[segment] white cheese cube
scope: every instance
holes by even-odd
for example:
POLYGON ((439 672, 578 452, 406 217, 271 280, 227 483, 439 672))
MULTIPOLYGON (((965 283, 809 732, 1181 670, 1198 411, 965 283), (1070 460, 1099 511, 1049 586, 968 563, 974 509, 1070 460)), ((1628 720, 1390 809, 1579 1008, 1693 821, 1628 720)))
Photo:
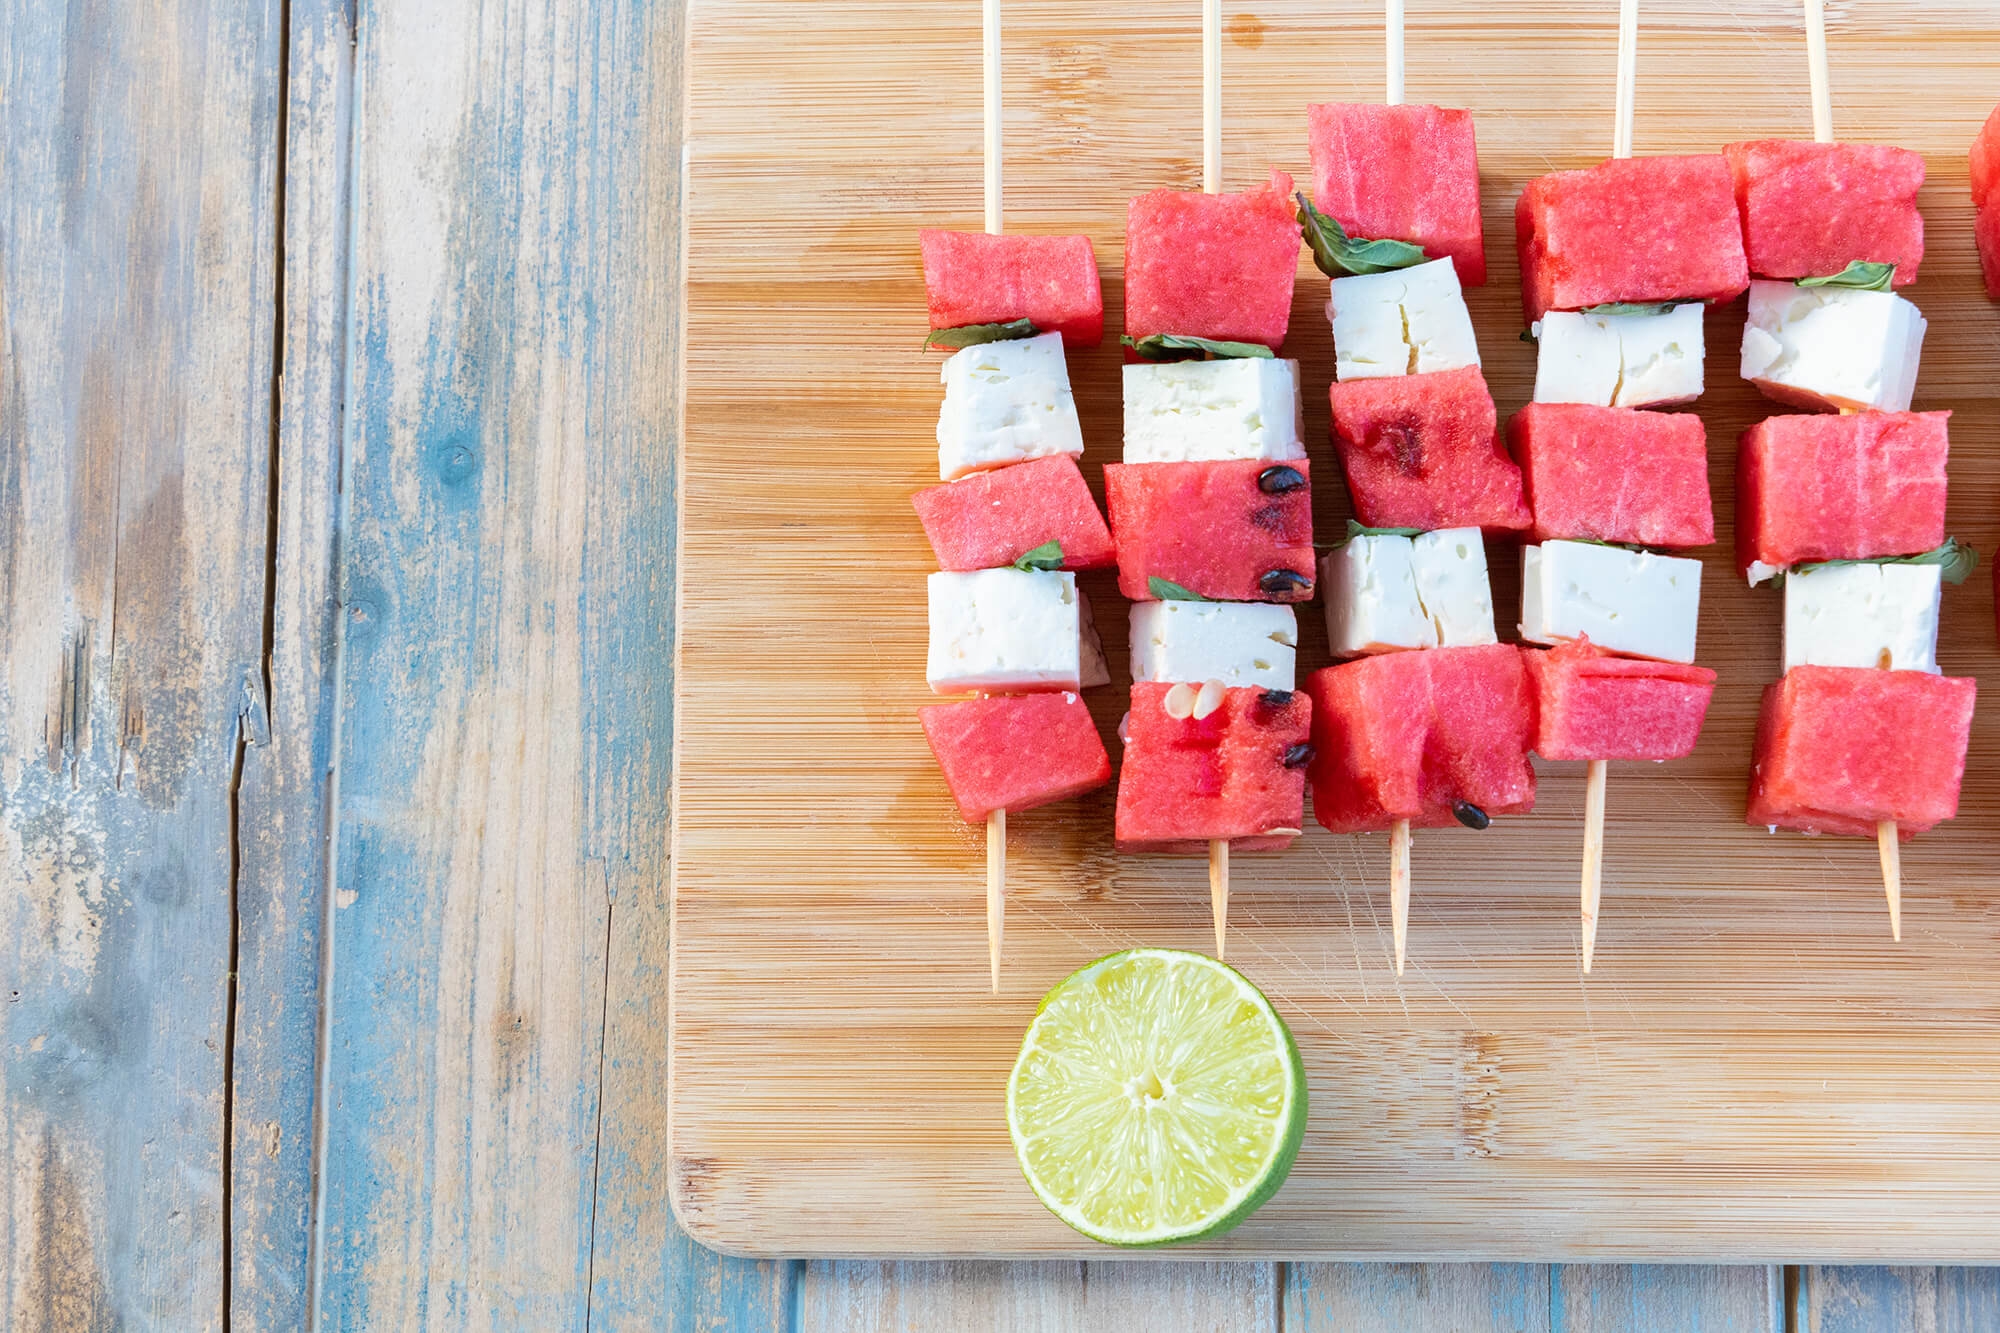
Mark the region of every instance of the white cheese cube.
POLYGON ((1536 643, 1553 643, 1587 636, 1593 644, 1615 653, 1687 663, 1693 662, 1698 620, 1701 562, 1695 560, 1574 541, 1552 541, 1523 547, 1523 603, 1521 637, 1536 643))
POLYGON ((1703 305, 1687 302, 1656 315, 1597 315, 1574 312, 1548 312, 1537 326, 1538 353, 1534 401, 1638 408, 1694 401, 1702 393, 1704 349, 1703 305))
POLYGON ((1413 538, 1391 535, 1359 535, 1336 548, 1322 559, 1320 586, 1326 595, 1326 616, 1332 653, 1342 657, 1398 650, 1497 642, 1483 543, 1477 527, 1428 532, 1413 538))
POLYGON ((1913 303, 1891 292, 1832 287, 1802 288, 1793 283, 1761 280, 1751 283, 1740 371, 1770 397, 1791 404, 1822 409, 1904 411, 1910 407, 1927 323, 1913 303))
POLYGON ((1124 463, 1255 459, 1287 461, 1305 458, 1297 360, 1270 358, 1233 358, 1207 361, 1135 362, 1123 367, 1124 463))
POLYGON ((1328 311, 1336 349, 1338 380, 1399 376, 1480 366, 1476 338, 1452 260, 1445 258, 1386 273, 1333 278, 1328 311))
POLYGON ((1131 675, 1134 682, 1201 683, 1215 678, 1228 687, 1250 686, 1284 690, 1295 689, 1295 661, 1298 636, 1295 612, 1290 606, 1260 603, 1159 601, 1135 603, 1130 608, 1131 675))
POLYGON ((939 572, 928 576, 930 632, 926 679, 936 693, 1073 690, 1081 688, 1081 621, 1074 573, 1032 572, 1002 568, 963 573, 939 572))
POLYGON ((1497 637, 1482 531, 1475 527, 1428 531, 1412 539, 1412 563, 1418 596, 1424 614, 1433 626, 1437 646, 1449 647, 1496 643, 1497 637))
POLYGON ((1111 677, 1101 637, 1096 626, 1091 603, 1080 587, 1076 592, 1080 625, 1080 685, 1087 689, 1111 684, 1111 677))
POLYGON ((941 479, 950 480, 978 471, 1055 454, 1079 455, 1084 451, 1081 430, 1064 360, 1061 334, 1053 332, 1023 339, 1004 340, 964 348, 947 358, 940 374, 946 391, 937 427, 941 479))
POLYGON ((1937 566, 1888 563, 1862 563, 1793 571, 1785 579, 1784 670, 1802 665, 1909 670, 1937 673, 1936 648, 1942 573, 1937 566))

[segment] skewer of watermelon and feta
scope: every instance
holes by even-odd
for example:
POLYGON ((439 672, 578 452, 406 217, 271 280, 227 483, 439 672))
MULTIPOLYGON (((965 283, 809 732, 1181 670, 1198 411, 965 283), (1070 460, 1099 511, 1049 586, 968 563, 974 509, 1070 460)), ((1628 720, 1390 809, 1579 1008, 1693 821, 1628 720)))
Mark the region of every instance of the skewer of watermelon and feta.
POLYGON ((1301 439, 1298 362, 1278 357, 1287 330, 1299 243, 1288 175, 1274 170, 1264 187, 1223 195, 1220 180, 1219 6, 1204 3, 1204 191, 1158 190, 1130 201, 1126 250, 1123 462, 1105 468, 1106 497, 1122 592, 1131 599, 1132 707, 1121 733, 1125 745, 1116 812, 1116 841, 1121 852, 1207 853, 1217 958, 1226 953, 1230 853, 1288 846, 1301 832, 1309 705, 1294 689, 1297 630, 1290 603, 1310 598, 1314 577, 1308 462, 1301 439))
POLYGON ((1110 781, 1110 761, 1079 691, 1110 680, 1090 611, 1073 571, 1108 566, 1115 556, 1108 529, 1076 464, 1083 443, 1064 358, 1065 346, 1094 346, 1102 333, 1102 297, 1089 238, 1001 235, 1000 37, 998 0, 983 0, 985 233, 924 230, 920 239, 933 345, 956 349, 943 366, 945 395, 937 430, 940 484, 912 498, 941 569, 929 577, 928 683, 934 692, 976 697, 919 709, 921 723, 962 818, 987 829, 987 926, 991 985, 997 993, 1003 935, 1007 815, 1078 795, 1110 781))
POLYGON ((1390 0, 1386 14, 1387 104, 1320 104, 1308 108, 1314 198, 1299 197, 1299 213, 1318 266, 1329 279, 1328 313, 1336 349, 1336 380, 1329 390, 1334 437, 1359 522, 1320 565, 1333 655, 1354 660, 1311 676, 1315 757, 1312 774, 1317 819, 1336 832, 1388 831, 1394 965, 1401 975, 1407 955, 1411 829, 1460 822, 1484 828, 1492 816, 1531 809, 1535 782, 1526 755, 1531 702, 1517 649, 1497 644, 1482 534, 1516 533, 1532 523, 1520 471, 1501 442, 1461 284, 1485 282, 1475 135, 1469 112, 1403 102, 1401 3, 1390 0))
POLYGON ((1955 813, 1976 684, 1938 675, 1936 644, 1941 583, 1965 578, 1973 556, 1944 535, 1948 413, 1909 413, 1923 330, 1922 316, 1890 288, 1914 280, 1923 251, 1923 223, 1915 204, 1923 160, 1904 150, 1834 143, 1822 4, 1804 0, 1815 142, 1767 141, 1729 146, 1754 271, 1743 373, 1752 376, 1753 343, 1779 341, 1789 359, 1776 383, 1757 382, 1776 399, 1841 415, 1772 417, 1744 433, 1740 458, 1738 563, 1751 583, 1780 579, 1784 588, 1784 675, 1764 695, 1745 817, 1753 825, 1876 838, 1894 939, 1900 939, 1900 841, 1955 813))
POLYGON ((1509 439, 1523 468, 1535 523, 1523 555, 1522 638, 1553 647, 1526 655, 1537 704, 1533 746, 1544 759, 1586 761, 1585 824, 1580 886, 1582 971, 1591 972, 1601 903, 1606 791, 1610 761, 1684 758, 1698 738, 1713 689, 1714 672, 1694 665, 1701 562, 1653 551, 1704 546, 1714 538, 1703 423, 1693 414, 1649 410, 1696 400, 1704 385, 1703 303, 1733 298, 1749 280, 1727 161, 1719 155, 1632 157, 1637 43, 1636 0, 1624 0, 1620 14, 1613 157, 1596 168, 1547 175, 1530 183, 1516 205, 1524 304, 1539 349, 1534 399, 1509 423, 1509 439))

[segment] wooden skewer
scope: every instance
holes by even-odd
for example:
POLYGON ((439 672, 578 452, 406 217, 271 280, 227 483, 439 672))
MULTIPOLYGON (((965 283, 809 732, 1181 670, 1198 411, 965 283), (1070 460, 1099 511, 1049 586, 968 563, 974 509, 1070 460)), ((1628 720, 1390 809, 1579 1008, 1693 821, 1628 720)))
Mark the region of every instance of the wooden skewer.
POLYGON ((1006 812, 1004 808, 993 811, 987 822, 987 893, 986 904, 991 990, 997 994, 1000 988, 1000 967, 1004 926, 1005 867, 1006 859, 1006 812))
POLYGON ((1386 0, 1385 23, 1386 88, 1385 105, 1396 106, 1403 104, 1405 95, 1404 0, 1386 0))
POLYGON ((1637 0, 1621 0, 1618 39, 1615 108, 1614 158, 1628 158, 1632 156, 1632 132, 1636 87, 1637 0))
POLYGON ((1589 762, 1586 786, 1586 817, 1581 886, 1582 969, 1587 976, 1592 968, 1601 894, 1601 872, 1608 761, 1594 760, 1589 762))
POLYGON ((1823 0, 1804 0, 1804 10, 1809 71, 1811 112, 1815 142, 1833 143, 1830 89, 1825 33, 1823 0))
POLYGON ((1877 823, 1878 850, 1890 917, 1893 941, 1901 942, 1900 919, 1901 895, 1899 835, 1898 823, 1894 820, 1882 820, 1877 823))
POLYGON ((1408 819, 1398 819, 1392 825, 1390 843, 1390 884, 1395 971, 1398 976, 1404 975, 1410 892, 1411 829, 1408 819))
MULTIPOLYGON (((1003 197, 1001 33, 1000 0, 982 0, 983 136, 984 227, 988 234, 1002 233, 1003 197)), ((1006 846, 1006 812, 1004 808, 993 811, 987 823, 987 876, 986 907, 991 991, 999 993, 1004 920, 1006 846)))
POLYGON ((1211 900, 1217 960, 1222 961, 1225 956, 1227 920, 1229 897, 1229 841, 1225 839, 1212 839, 1209 844, 1209 869, 1211 900))

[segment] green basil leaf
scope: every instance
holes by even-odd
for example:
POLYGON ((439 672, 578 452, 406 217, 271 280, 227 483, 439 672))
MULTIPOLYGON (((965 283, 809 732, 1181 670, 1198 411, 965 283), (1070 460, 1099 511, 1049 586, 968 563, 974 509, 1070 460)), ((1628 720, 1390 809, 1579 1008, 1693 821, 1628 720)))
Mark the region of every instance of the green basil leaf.
POLYGON ((1195 359, 1271 359, 1276 355, 1269 347, 1254 343, 1215 340, 1175 334, 1154 334, 1139 341, 1126 334, 1120 339, 1123 345, 1133 349, 1142 360, 1156 362, 1195 359))
POLYGON ((1012 562, 1012 568, 1026 572, 1046 572, 1060 569, 1065 558, 1059 541, 1051 540, 1025 552, 1012 562))
POLYGON ((1165 601, 1187 601, 1204 602, 1214 600, 1203 596, 1173 582, 1153 575, 1148 581, 1148 588, 1153 597, 1165 601))
POLYGON ((1407 268, 1426 262, 1428 258, 1421 247, 1401 240, 1350 238, 1338 220, 1318 210, 1302 191, 1295 195, 1299 207, 1297 215, 1318 269, 1330 278, 1381 273, 1407 268))
POLYGON ((1580 544, 1587 544, 1624 550, 1636 553, 1648 553, 1649 548, 1641 544, 1609 541, 1584 537, 1566 537, 1551 539, 1580 544))
POLYGON ((1338 541, 1331 543, 1327 549, 1339 549, 1358 537, 1365 536, 1383 536, 1414 537, 1422 534, 1426 530, 1412 527, 1368 527, 1350 518, 1346 524, 1346 535, 1338 541))
POLYGON ((1949 537, 1945 542, 1930 551, 1908 556, 1833 560, 1803 563, 1778 572, 1771 579, 1772 587, 1779 587, 1788 573, 1867 564, 1935 565, 1939 567, 1942 580, 1955 585, 1962 584, 1976 568, 1978 557, 1975 549, 1958 541, 1955 537, 1949 537))
POLYGON ((1000 341, 1014 340, 1036 336, 1039 331, 1031 320, 1024 318, 1004 323, 973 324, 934 330, 926 337, 925 348, 958 349, 1000 341))
POLYGON ((1797 280, 1796 285, 1803 288, 1824 287, 1836 287, 1875 291, 1888 291, 1891 287, 1896 266, 1891 263, 1855 260, 1850 262, 1839 274, 1810 277, 1797 280))
POLYGON ((1626 302, 1605 303, 1584 308, 1579 313, 1587 315, 1610 316, 1654 316, 1667 313, 1679 305, 1693 303, 1681 301, 1650 303, 1626 302))

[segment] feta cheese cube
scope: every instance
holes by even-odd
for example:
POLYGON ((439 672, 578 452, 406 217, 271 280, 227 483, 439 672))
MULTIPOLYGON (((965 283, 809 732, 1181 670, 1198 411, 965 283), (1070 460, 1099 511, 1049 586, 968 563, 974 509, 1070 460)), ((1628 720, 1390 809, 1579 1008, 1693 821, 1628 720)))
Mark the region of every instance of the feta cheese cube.
POLYGON ((1587 636, 1593 644, 1615 653, 1687 663, 1694 659, 1698 618, 1701 563, 1696 560, 1573 541, 1550 541, 1523 547, 1522 637, 1532 642, 1553 643, 1587 636))
POLYGON ((1321 586, 1326 594, 1326 617, 1332 653, 1344 657, 1398 650, 1497 642, 1483 543, 1479 528, 1456 528, 1415 536, 1360 534, 1330 552, 1321 562, 1321 586))
POLYGON ((1638 408, 1693 401, 1702 393, 1704 349, 1703 305, 1687 302, 1656 315, 1598 315, 1575 312, 1548 312, 1537 326, 1538 352, 1534 401, 1638 408))
POLYGON ((1432 624, 1438 646, 1451 647, 1493 643, 1498 642, 1482 532, 1474 526, 1425 532, 1412 539, 1412 561, 1418 596, 1425 616, 1432 624))
POLYGON ((1910 407, 1927 323, 1913 303, 1892 292, 1833 287, 1802 288, 1791 282, 1752 281, 1741 358, 1741 374, 1777 401, 1818 409, 1905 411, 1910 407))
POLYGON ((1305 458, 1297 360, 1270 358, 1233 358, 1209 361, 1135 362, 1123 367, 1124 435, 1123 462, 1132 463, 1250 459, 1287 461, 1305 458))
POLYGON ((1451 259, 1439 259, 1400 270, 1332 279, 1328 312, 1336 348, 1336 376, 1340 380, 1398 376, 1480 366, 1480 359, 1473 327, 1451 259))
POLYGON ((1197 683, 1219 678, 1226 687, 1250 686, 1284 690, 1295 689, 1295 663, 1298 634, 1295 613, 1290 606, 1260 603, 1159 601, 1135 603, 1130 608, 1131 675, 1134 682, 1197 683))
POLYGON ((1055 454, 1082 454, 1081 430, 1064 360, 1061 334, 1052 332, 1028 338, 999 341, 964 348, 947 358, 940 374, 946 390, 937 428, 941 479, 950 480, 978 471, 1055 454))
POLYGON ((940 572, 927 576, 930 631, 927 670, 928 685, 937 693, 1074 690, 1081 687, 1081 620, 1074 574, 1067 572, 1033 572, 1001 568, 962 573, 940 572))
POLYGON ((1079 588, 1076 592, 1080 625, 1080 685, 1087 689, 1111 684, 1111 676, 1101 638, 1095 623, 1092 607, 1087 595, 1079 588))
POLYGON ((1937 673, 1936 650, 1942 572, 1935 566, 1888 563, 1861 563, 1792 571, 1785 579, 1784 671, 1802 665, 1909 670, 1937 673))

